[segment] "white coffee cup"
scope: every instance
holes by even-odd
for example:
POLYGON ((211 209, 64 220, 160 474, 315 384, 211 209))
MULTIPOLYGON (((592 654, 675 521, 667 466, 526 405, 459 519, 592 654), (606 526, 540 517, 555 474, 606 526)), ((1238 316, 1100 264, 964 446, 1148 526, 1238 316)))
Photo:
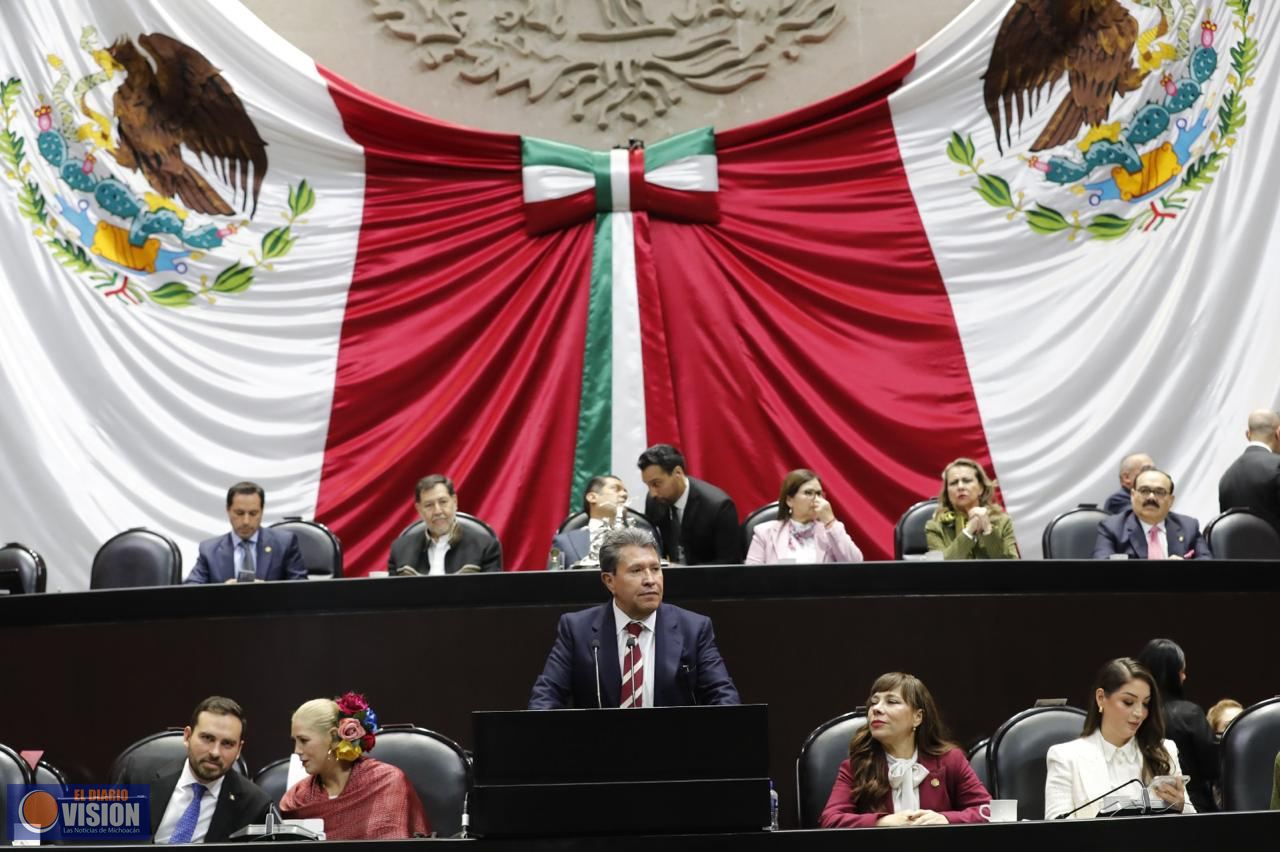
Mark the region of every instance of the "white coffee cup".
POLYGON ((980 805, 978 809, 981 816, 989 822, 1017 822, 1017 800, 1008 799, 1002 800, 995 799, 988 804, 980 805))

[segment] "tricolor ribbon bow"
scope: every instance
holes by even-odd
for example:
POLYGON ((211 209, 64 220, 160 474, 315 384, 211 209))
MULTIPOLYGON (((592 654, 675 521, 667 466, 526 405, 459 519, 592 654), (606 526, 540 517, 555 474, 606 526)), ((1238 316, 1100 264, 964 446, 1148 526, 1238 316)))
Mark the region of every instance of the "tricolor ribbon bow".
POLYGON ((594 219, 593 244, 572 494, 581 494, 591 476, 603 471, 629 467, 648 444, 645 374, 641 344, 639 278, 652 279, 652 267, 637 265, 637 242, 645 242, 648 229, 636 227, 652 215, 681 222, 713 224, 719 222, 717 162, 712 128, 701 128, 644 147, 638 145, 600 152, 534 138, 522 138, 523 188, 527 231, 535 236, 594 219))
POLYGON ((717 165, 712 128, 706 127, 680 134, 644 147, 636 145, 605 151, 594 151, 567 144, 529 137, 522 138, 523 191, 528 232, 539 235, 589 219, 600 213, 642 212, 683 222, 711 223, 719 222, 717 165))

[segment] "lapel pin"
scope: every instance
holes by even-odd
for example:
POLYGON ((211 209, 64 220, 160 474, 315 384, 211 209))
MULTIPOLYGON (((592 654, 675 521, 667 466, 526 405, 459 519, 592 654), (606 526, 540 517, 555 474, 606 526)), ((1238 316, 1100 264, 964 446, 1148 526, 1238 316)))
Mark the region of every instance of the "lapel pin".
POLYGON ((233 793, 229 795, 229 799, 232 801, 236 801, 236 794, 233 793))
POLYGON ((931 779, 930 784, 932 787, 936 788, 940 786, 940 782, 938 778, 934 777, 936 778, 931 779))
POLYGON ((1184 540, 1184 537, 1181 535, 1178 536, 1178 541, 1181 542, 1184 540))
POLYGON ((265 554, 266 553, 271 553, 272 549, 270 546, 266 546, 264 549, 265 554))

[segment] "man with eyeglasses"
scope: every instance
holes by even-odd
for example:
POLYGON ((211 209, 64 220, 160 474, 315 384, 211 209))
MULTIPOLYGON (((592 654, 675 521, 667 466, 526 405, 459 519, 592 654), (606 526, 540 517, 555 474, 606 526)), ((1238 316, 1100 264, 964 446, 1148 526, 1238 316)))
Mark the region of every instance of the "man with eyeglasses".
POLYGON ((1174 482, 1169 474, 1154 468, 1148 468, 1139 473, 1135 480, 1131 495, 1131 508, 1099 523, 1093 558, 1172 559, 1211 559, 1212 555, 1196 518, 1170 512, 1174 499, 1174 482))

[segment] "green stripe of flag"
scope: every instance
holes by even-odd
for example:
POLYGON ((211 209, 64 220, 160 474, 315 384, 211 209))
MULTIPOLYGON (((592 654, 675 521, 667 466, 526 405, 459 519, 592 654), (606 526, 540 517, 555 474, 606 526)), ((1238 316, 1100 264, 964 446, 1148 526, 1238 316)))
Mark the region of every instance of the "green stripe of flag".
POLYGON ((611 461, 612 401, 612 218, 608 213, 596 216, 579 416, 569 511, 575 511, 580 505, 580 497, 591 477, 608 472, 611 461))

